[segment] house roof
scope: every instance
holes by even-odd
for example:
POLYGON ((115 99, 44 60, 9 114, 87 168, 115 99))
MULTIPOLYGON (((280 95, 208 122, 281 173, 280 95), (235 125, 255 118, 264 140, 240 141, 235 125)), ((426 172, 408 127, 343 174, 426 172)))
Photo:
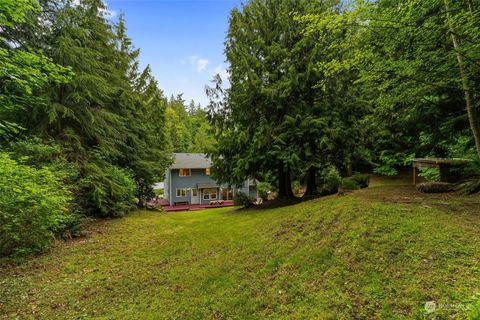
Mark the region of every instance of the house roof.
POLYGON ((189 168, 194 169, 200 169, 207 168, 211 166, 211 161, 206 154, 202 153, 173 153, 174 162, 169 169, 189 168))

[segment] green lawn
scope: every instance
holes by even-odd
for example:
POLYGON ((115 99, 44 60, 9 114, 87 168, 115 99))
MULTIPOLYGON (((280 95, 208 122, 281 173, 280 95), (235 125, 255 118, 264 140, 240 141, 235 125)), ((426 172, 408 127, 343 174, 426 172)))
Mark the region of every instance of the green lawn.
POLYGON ((17 266, 7 265, 0 269, 0 319, 166 319, 334 319, 343 318, 366 319, 393 319, 466 317, 480 293, 480 196, 464 197, 440 195, 423 196, 406 186, 375 186, 346 196, 332 196, 282 208, 258 210, 213 209, 204 211, 165 214, 139 211, 122 219, 96 222, 90 226, 91 234, 85 238, 58 244, 49 254, 29 259, 17 266), (435 301, 438 309, 428 316, 424 307, 426 301, 435 301))

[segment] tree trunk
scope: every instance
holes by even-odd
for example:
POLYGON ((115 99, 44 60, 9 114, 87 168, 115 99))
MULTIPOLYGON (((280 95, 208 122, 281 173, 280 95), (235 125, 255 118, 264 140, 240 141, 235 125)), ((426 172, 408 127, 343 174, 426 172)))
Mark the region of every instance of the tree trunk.
POLYGON ((292 189, 291 183, 291 179, 290 168, 287 168, 286 172, 285 173, 285 187, 287 198, 293 198, 295 197, 292 189))
POLYGON ((314 195, 318 193, 317 189, 316 180, 316 168, 312 166, 311 166, 308 171, 307 176, 307 187, 304 196, 310 196, 314 195))
POLYGON ((285 181, 285 174, 283 166, 283 164, 280 164, 278 167, 278 198, 282 199, 288 197, 286 196, 285 181))
POLYGON ((453 44, 456 54, 456 56, 460 72, 460 75, 462 83, 462 88, 464 92, 466 106, 470 127, 473 134, 475 144, 478 158, 480 159, 480 125, 478 121, 478 116, 474 107, 474 100, 473 95, 469 86, 468 76, 466 71, 465 66, 462 55, 460 51, 460 46, 458 38, 455 32, 454 26, 450 16, 450 0, 445 0, 445 6, 447 13, 447 20, 450 31, 453 44))
POLYGON ((290 172, 289 170, 285 170, 283 163, 281 163, 278 167, 278 198, 283 199, 288 198, 292 198, 294 197, 293 192, 291 186, 291 179, 290 172))
POLYGON ((353 174, 353 165, 351 161, 352 160, 348 160, 346 164, 346 173, 347 177, 351 177, 353 174))

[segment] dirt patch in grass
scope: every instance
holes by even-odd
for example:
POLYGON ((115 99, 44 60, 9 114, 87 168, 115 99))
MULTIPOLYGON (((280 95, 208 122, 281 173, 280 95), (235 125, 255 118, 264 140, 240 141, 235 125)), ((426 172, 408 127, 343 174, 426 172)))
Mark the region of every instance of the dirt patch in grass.
POLYGON ((353 193, 354 196, 365 201, 378 201, 383 203, 398 204, 408 204, 430 208, 438 208, 452 212, 464 212, 466 211, 480 216, 480 195, 461 195, 455 192, 443 193, 423 193, 419 191, 412 185, 386 185, 382 186, 373 186, 367 189, 360 190, 353 193))

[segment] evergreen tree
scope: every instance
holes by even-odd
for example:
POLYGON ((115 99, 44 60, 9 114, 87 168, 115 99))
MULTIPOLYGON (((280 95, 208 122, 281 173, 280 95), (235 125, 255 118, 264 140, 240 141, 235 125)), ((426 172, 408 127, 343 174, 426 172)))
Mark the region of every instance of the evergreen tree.
POLYGON ((239 183, 247 176, 254 176, 259 179, 271 177, 279 192, 279 197, 292 197, 291 179, 307 181, 307 195, 316 193, 316 173, 323 164, 330 163, 334 158, 341 167, 351 156, 355 143, 351 141, 355 135, 348 131, 351 122, 356 119, 356 113, 349 115, 354 105, 337 96, 346 92, 345 83, 332 81, 332 86, 324 90, 315 86, 322 78, 315 65, 322 59, 322 50, 315 46, 313 39, 304 36, 294 14, 320 13, 335 7, 337 2, 284 1, 254 0, 243 6, 241 11, 234 8, 231 14, 225 52, 230 65, 230 76, 231 88, 225 92, 224 101, 214 101, 222 95, 221 83, 217 82, 215 88, 207 90, 212 98, 210 109, 212 123, 216 128, 217 148, 213 154, 216 175, 222 182, 239 183), (341 130, 348 132, 343 139, 339 138, 341 130), (339 145, 345 152, 338 152, 339 145), (350 139, 349 144, 341 144, 350 139))
POLYGON ((15 114, 15 119, 29 135, 34 134, 47 139, 52 138, 62 145, 67 159, 78 164, 80 171, 78 200, 86 213, 104 215, 121 215, 130 208, 131 178, 134 182, 139 205, 143 205, 153 195, 152 184, 163 179, 163 173, 169 162, 164 131, 165 100, 149 68, 141 72, 137 71, 139 50, 133 48, 131 41, 126 35, 126 27, 122 16, 114 27, 103 16, 105 6, 102 0, 84 0, 77 3, 67 0, 61 2, 46 0, 41 3, 43 9, 40 23, 31 23, 31 29, 38 29, 36 39, 32 40, 29 29, 25 28, 22 35, 24 40, 41 49, 56 63, 71 69, 75 74, 68 83, 57 81, 46 88, 38 95, 44 103, 29 103, 24 112, 15 114))
POLYGON ((22 34, 17 31, 27 25, 29 17, 36 18, 40 10, 38 3, 32 0, 5 0, 0 3, 0 141, 17 137, 22 127, 18 124, 19 118, 23 113, 28 112, 28 106, 45 103, 40 94, 47 86, 65 84, 70 78, 72 73, 69 69, 53 63, 51 59, 33 50, 25 40, 22 34))

